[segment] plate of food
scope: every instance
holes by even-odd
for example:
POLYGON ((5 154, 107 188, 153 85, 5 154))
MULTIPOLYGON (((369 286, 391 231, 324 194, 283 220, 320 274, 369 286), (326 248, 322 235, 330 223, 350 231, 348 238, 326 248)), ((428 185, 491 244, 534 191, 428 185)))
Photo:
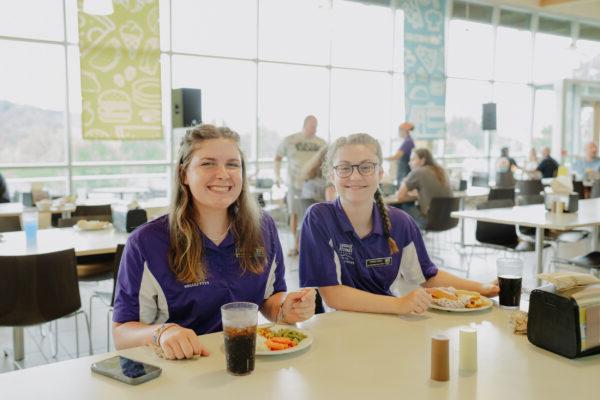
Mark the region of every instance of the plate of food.
POLYGON ((100 230, 105 229, 112 228, 112 224, 108 221, 88 220, 79 220, 74 226, 75 229, 83 231, 96 230, 100 230))
POLYGON ((476 292, 464 290, 456 289, 452 287, 443 288, 433 288, 429 291, 432 296, 433 300, 429 307, 433 309, 455 312, 472 312, 484 310, 493 307, 493 302, 488 298, 483 296, 476 292))
POLYGON ((308 347, 313 343, 313 335, 308 331, 287 325, 266 324, 268 325, 262 325, 257 328, 256 351, 256 355, 273 355, 293 353, 304 349, 308 347))

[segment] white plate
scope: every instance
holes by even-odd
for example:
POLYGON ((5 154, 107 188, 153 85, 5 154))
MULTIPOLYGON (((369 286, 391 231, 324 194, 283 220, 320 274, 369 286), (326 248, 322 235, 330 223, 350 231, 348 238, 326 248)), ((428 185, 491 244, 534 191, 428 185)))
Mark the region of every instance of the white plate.
POLYGON ((429 308, 433 309, 446 311, 453 312, 474 312, 483 310, 491 308, 493 306, 493 302, 491 299, 487 298, 483 298, 484 302, 484 305, 480 307, 476 308, 451 308, 443 307, 433 303, 430 304, 429 308))
POLYGON ((99 224, 96 226, 91 227, 87 228, 81 228, 77 225, 73 225, 73 227, 75 230, 84 231, 88 231, 101 230, 108 229, 113 227, 112 223, 108 222, 105 223, 107 224, 99 224))
POLYGON ((265 347, 264 343, 267 339, 257 333, 256 346, 256 355, 265 355, 269 356, 276 355, 287 354, 295 352, 300 351, 310 346, 313 342, 313 335, 308 331, 291 326, 285 325, 266 324, 258 326, 263 328, 267 327, 273 330, 284 329, 291 329, 299 332, 307 336, 307 337, 300 342, 297 346, 283 350, 272 351, 265 347))

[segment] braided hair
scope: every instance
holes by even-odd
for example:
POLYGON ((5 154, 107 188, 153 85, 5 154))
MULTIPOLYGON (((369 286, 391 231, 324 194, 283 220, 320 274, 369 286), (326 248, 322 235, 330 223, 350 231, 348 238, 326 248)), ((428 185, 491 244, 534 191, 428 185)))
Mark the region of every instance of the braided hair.
MULTIPOLYGON (((374 151, 378 159, 380 169, 383 161, 381 146, 378 141, 367 133, 356 133, 348 136, 339 138, 329 146, 327 152, 325 160, 323 164, 323 176, 328 178, 333 167, 333 162, 335 155, 340 148, 347 145, 361 145, 370 146, 374 151)), ((391 236, 391 221, 389 217, 388 209, 384 202, 380 189, 378 188, 373 196, 382 221, 383 231, 388 243, 390 250, 390 254, 395 254, 400 251, 395 241, 391 236)))

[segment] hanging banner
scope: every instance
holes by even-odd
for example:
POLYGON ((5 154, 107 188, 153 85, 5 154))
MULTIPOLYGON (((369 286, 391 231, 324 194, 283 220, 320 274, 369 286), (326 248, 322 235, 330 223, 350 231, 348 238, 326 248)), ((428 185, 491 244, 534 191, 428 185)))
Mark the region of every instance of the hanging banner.
POLYGON ((160 52, 159 31, 159 0, 113 1, 114 13, 108 16, 90 15, 82 11, 82 0, 78 0, 79 39, 81 74, 81 87, 83 104, 82 113, 82 129, 84 139, 125 139, 130 140, 159 139, 163 138, 162 121, 160 52))
POLYGON ((414 138, 420 140, 444 139, 445 135, 445 89, 446 83, 444 65, 444 17, 446 6, 446 0, 406 0, 401 4, 404 11, 404 60, 406 119, 415 125, 414 138))

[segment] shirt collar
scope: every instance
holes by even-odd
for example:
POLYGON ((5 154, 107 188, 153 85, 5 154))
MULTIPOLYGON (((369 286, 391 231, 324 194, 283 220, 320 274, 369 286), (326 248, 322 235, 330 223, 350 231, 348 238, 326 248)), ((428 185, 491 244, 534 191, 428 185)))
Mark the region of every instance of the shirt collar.
MULTIPOLYGON (((354 229, 348 217, 342 207, 341 202, 339 197, 337 197, 333 204, 336 216, 342 227, 343 232, 350 233, 354 233, 354 229)), ((381 216, 374 201, 373 204, 372 213, 373 227, 372 231, 368 236, 372 234, 383 235, 383 231, 382 222, 381 216)))
POLYGON ((228 233, 225 238, 218 246, 211 240, 205 235, 203 233, 201 234, 204 247, 207 248, 217 251, 228 247, 234 244, 234 237, 230 229, 228 233))

